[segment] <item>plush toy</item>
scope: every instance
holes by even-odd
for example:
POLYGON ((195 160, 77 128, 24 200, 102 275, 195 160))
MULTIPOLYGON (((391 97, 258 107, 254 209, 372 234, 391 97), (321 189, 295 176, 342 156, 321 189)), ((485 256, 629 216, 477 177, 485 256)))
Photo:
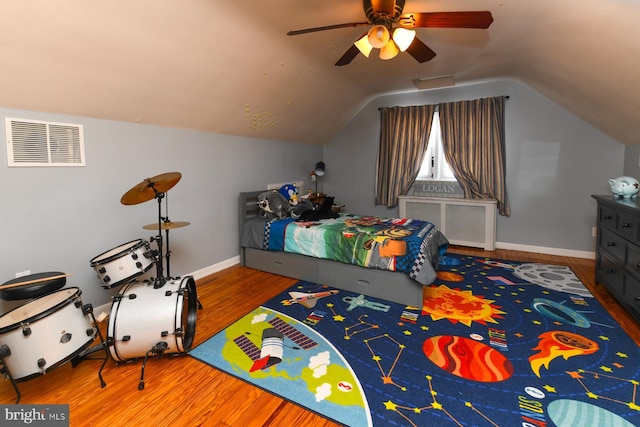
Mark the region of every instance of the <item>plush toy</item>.
POLYGON ((314 209, 305 211, 301 216, 301 220, 312 221, 316 221, 320 219, 336 218, 340 216, 338 213, 332 211, 331 207, 332 207, 334 201, 334 197, 325 196, 323 201, 312 208, 314 209))
POLYGON ((276 218, 281 219, 290 216, 291 208, 288 200, 278 191, 274 190, 262 193, 258 197, 258 205, 268 219, 272 219, 276 218))
POLYGON ((306 199, 301 199, 296 205, 292 207, 291 216, 293 218, 297 219, 301 217, 304 213, 308 211, 313 210, 313 204, 310 200, 306 199))
POLYGON ((296 186, 292 184, 285 184, 278 190, 288 201, 291 207, 290 216, 295 219, 300 218, 303 213, 313 209, 313 204, 310 200, 300 197, 296 186))
POLYGON ((296 206, 299 201, 299 196, 297 188, 292 184, 286 184, 280 187, 279 191, 288 201, 291 206, 296 206))

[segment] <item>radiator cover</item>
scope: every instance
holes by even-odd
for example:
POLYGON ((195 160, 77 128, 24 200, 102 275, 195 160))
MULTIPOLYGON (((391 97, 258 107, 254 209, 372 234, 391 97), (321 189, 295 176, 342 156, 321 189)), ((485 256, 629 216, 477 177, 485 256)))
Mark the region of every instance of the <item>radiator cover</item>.
POLYGON ((495 249, 496 222, 496 200, 483 200, 425 197, 399 196, 399 217, 427 220, 434 223, 447 238, 451 244, 474 247, 478 247, 491 251, 495 249))

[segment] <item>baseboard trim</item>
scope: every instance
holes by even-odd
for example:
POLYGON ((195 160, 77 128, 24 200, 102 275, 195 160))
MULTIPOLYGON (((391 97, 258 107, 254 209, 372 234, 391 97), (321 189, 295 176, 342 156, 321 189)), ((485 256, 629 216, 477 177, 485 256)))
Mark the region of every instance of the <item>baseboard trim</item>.
MULTIPOLYGON (((236 256, 229 259, 223 261, 195 271, 189 274, 179 276, 181 277, 192 276, 196 281, 214 273, 221 271, 232 266, 240 263, 240 256, 236 256)), ((111 309, 112 303, 110 302, 94 307, 94 314, 97 318, 103 313, 107 315, 109 314, 111 309)))
POLYGON ((520 251, 544 254, 587 259, 595 259, 596 255, 595 252, 573 250, 567 249, 546 247, 527 245, 516 244, 501 242, 496 242, 496 248, 501 249, 520 251))
POLYGON ((198 270, 188 274, 192 276, 196 281, 214 273, 221 271, 232 266, 240 263, 240 257, 239 255, 220 262, 198 270))

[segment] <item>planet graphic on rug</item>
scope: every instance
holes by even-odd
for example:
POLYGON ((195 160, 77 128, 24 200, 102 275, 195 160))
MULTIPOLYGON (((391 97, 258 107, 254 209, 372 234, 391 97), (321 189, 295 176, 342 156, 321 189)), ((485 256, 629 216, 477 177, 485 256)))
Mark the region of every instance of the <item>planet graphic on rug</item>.
POLYGON ((587 426, 620 427, 633 427, 633 424, 627 421, 620 416, 607 410, 591 404, 570 399, 559 399, 550 403, 547 408, 547 412, 550 418, 557 427, 587 426))
POLYGON ((457 336, 444 335, 431 337, 423 342, 423 351, 427 358, 437 366, 449 373, 462 378, 480 382, 499 382, 509 379, 514 371, 513 365, 503 354, 489 346, 468 338, 457 336))
POLYGON ((572 270, 567 266, 527 263, 515 267, 513 274, 517 277, 546 288, 581 296, 593 298, 593 296, 580 280, 576 277, 572 270))

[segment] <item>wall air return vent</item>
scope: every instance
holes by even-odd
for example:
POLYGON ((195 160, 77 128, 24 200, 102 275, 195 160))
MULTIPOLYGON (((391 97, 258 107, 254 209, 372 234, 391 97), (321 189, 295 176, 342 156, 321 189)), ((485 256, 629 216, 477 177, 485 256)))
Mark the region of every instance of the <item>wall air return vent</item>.
POLYGON ((6 118, 7 152, 8 166, 12 167, 41 166, 85 166, 83 131, 82 125, 18 119, 12 118, 6 118))

